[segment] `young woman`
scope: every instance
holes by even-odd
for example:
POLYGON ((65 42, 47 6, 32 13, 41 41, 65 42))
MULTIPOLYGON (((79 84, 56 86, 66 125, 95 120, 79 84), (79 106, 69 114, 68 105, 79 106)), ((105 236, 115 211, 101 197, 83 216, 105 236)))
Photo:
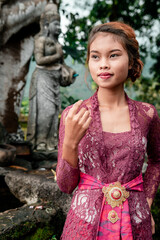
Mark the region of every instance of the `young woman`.
POLYGON ((89 39, 87 57, 88 66, 92 77, 98 87, 96 93, 90 98, 84 101, 80 100, 72 106, 67 107, 63 112, 60 125, 59 140, 59 152, 57 170, 57 182, 60 188, 63 192, 70 193, 78 186, 73 197, 70 210, 67 217, 62 236, 63 240, 79 239, 88 240, 102 239, 129 240, 151 240, 154 232, 154 221, 151 216, 150 209, 160 181, 160 121, 156 109, 150 104, 131 100, 124 91, 124 83, 129 78, 134 82, 141 74, 143 64, 139 57, 139 48, 133 29, 129 26, 120 22, 111 22, 94 27, 90 34, 89 39), (146 150, 148 154, 148 168, 142 181, 142 167, 144 162, 146 150))

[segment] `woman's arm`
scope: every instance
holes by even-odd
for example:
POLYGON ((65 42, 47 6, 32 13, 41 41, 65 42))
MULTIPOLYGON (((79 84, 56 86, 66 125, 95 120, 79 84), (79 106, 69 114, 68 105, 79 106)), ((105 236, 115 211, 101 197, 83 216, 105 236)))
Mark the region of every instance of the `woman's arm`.
POLYGON ((156 193, 160 182, 160 119, 157 112, 155 108, 154 109, 154 113, 150 126, 148 134, 147 143, 148 166, 144 178, 144 188, 146 196, 146 197, 148 200, 150 206, 151 206, 156 193))
MULTIPOLYGON (((156 110, 155 108, 154 110, 154 114, 150 127, 148 135, 147 151, 148 157, 148 165, 147 170, 144 177, 144 189, 147 201, 150 209, 151 209, 152 204, 158 188, 160 181, 160 119, 156 110)), ((152 229, 152 234, 156 233, 155 232, 155 224, 152 216, 151 215, 152 229)))
POLYGON ((78 157, 78 145, 80 141, 84 135, 89 126, 91 119, 89 111, 84 108, 79 109, 80 105, 81 105, 82 101, 80 100, 71 107, 67 108, 63 113, 61 119, 59 133, 58 157, 58 163, 56 173, 57 171, 57 182, 59 186, 60 189, 64 192, 68 193, 72 193, 72 192, 78 184, 79 180, 78 157))

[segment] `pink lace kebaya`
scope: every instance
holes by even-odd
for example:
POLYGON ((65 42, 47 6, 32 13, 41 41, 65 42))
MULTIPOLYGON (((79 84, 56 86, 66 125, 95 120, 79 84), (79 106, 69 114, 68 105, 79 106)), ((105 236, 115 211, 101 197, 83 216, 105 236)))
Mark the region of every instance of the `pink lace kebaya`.
POLYGON ((150 207, 157 191, 160 181, 160 120, 157 112, 154 106, 150 104, 132 100, 124 93, 124 83, 129 77, 133 82, 140 77, 143 64, 139 57, 139 49, 134 30, 129 26, 123 23, 117 22, 111 22, 98 25, 92 29, 89 38, 87 62, 93 80, 98 85, 98 89, 94 95, 88 99, 83 101, 79 101, 72 106, 67 107, 62 114, 59 132, 58 160, 57 169, 57 182, 60 189, 64 192, 69 194, 74 192, 70 209, 67 216, 61 239, 67 240, 152 240, 152 232, 154 232, 154 222, 151 217, 150 207), (142 180, 142 168, 145 160, 146 152, 148 156, 148 166, 146 172, 142 180))
MULTIPOLYGON (((103 132, 101 123, 98 100, 96 92, 92 97, 84 101, 83 106, 91 110, 93 120, 86 134, 81 141, 79 145, 79 163, 78 168, 72 168, 66 161, 62 159, 62 149, 65 127, 63 121, 71 106, 65 109, 62 115, 59 134, 59 150, 57 172, 57 182, 59 187, 62 191, 70 194, 78 186, 80 172, 88 174, 103 182, 108 183, 118 181, 122 183, 126 183, 137 177, 142 172, 142 168, 145 158, 146 150, 148 155, 148 166, 144 178, 144 192, 130 191, 130 197, 128 197, 133 236, 137 240, 152 240, 150 212, 146 197, 154 199, 160 180, 160 124, 160 120, 154 106, 147 103, 139 102, 132 100, 126 96, 130 114, 131 131, 128 132, 116 133, 103 132)), ((70 210, 63 230, 62 239, 67 240, 78 239, 89 240, 96 239, 96 233, 103 196, 102 190, 77 190, 74 193, 70 210)))

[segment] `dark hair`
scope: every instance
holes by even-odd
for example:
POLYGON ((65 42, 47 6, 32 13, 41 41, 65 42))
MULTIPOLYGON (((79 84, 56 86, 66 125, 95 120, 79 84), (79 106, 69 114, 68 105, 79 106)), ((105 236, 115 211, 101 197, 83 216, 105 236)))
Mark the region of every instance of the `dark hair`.
POLYGON ((110 23, 106 23, 95 26, 91 31, 89 36, 87 52, 87 57, 86 61, 88 64, 90 53, 90 46, 96 37, 98 33, 102 32, 106 33, 110 33, 116 36, 116 40, 120 41, 125 50, 127 51, 129 59, 129 64, 133 67, 129 70, 128 75, 128 79, 129 77, 132 81, 133 82, 138 78, 140 77, 142 70, 143 66, 143 62, 140 60, 139 51, 139 45, 137 39, 136 41, 136 36, 134 31, 132 27, 124 23, 120 22, 108 22, 110 23))

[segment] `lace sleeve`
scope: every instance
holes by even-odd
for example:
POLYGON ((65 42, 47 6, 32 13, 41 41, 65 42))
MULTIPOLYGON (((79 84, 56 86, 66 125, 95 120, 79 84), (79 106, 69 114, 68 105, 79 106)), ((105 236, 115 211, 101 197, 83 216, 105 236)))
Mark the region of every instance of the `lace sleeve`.
POLYGON ((160 119, 157 112, 155 108, 154 107, 154 112, 152 120, 150 126, 148 134, 147 152, 148 156, 148 165, 147 170, 144 177, 144 188, 147 199, 148 198, 153 200, 157 191, 160 181, 160 119))
POLYGON ((57 179, 57 183, 61 191, 65 192, 70 194, 77 186, 79 181, 79 169, 77 168, 73 168, 68 162, 63 159, 62 158, 62 150, 63 142, 65 131, 64 119, 69 109, 70 108, 68 108, 64 110, 62 114, 60 123, 59 134, 58 153, 58 162, 56 171, 57 179))

